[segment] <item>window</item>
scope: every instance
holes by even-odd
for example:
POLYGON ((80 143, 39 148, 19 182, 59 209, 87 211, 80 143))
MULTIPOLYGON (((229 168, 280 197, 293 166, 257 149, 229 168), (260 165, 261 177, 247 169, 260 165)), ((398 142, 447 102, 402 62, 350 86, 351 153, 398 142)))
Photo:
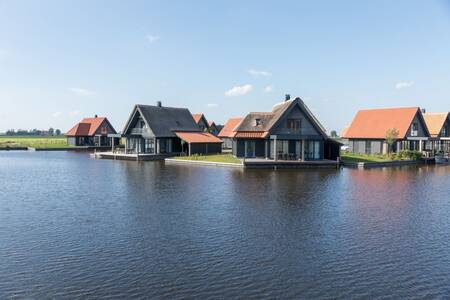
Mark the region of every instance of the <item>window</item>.
POLYGON ((298 132, 300 129, 301 124, 301 120, 297 119, 288 119, 287 122, 287 128, 291 130, 291 131, 298 132))
POLYGON ((147 153, 153 153, 155 152, 154 149, 155 142, 154 144, 154 139, 145 139, 145 147, 144 152, 147 153))
POLYGON ((447 137, 449 135, 449 131, 448 126, 444 126, 442 130, 442 135, 443 137, 447 137))
POLYGON ((260 118, 256 118, 255 121, 255 126, 261 126, 262 124, 262 120, 260 118))
POLYGON ((411 136, 418 136, 418 124, 416 123, 412 123, 411 130, 411 136))
POLYGON ((370 141, 366 141, 365 144, 365 153, 367 154, 371 154, 372 147, 371 146, 372 142, 370 141))

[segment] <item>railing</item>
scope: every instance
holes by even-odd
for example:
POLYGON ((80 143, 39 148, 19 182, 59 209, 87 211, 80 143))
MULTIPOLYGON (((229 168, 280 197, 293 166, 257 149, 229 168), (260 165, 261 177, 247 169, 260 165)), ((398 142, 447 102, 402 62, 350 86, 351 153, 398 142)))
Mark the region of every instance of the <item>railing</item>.
POLYGON ((131 129, 131 134, 140 135, 148 133, 150 133, 150 130, 147 128, 135 128, 131 129))

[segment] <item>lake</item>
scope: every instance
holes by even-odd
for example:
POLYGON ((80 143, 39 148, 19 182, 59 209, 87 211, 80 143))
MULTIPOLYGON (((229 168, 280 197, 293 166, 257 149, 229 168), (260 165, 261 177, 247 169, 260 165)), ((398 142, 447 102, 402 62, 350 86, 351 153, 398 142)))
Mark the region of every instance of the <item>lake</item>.
POLYGON ((165 165, 161 162, 129 162, 91 159, 88 154, 64 152, 0 152, 0 299, 17 298, 113 299, 134 298, 226 298, 260 299, 265 298, 409 298, 450 298, 450 166, 419 166, 389 169, 357 170, 248 170, 193 166, 165 165))

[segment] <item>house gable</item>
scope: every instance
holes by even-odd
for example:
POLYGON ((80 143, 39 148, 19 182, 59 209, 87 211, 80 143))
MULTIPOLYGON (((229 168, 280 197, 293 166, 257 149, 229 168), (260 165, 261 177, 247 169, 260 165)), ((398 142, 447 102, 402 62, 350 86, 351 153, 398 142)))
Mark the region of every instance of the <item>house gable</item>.
MULTIPOLYGON (((411 137, 429 137, 429 133, 424 119, 419 109, 411 122, 411 123, 405 135, 406 138, 411 137), (415 130, 413 130, 413 126, 416 126, 415 130)), ((405 138, 403 137, 398 137, 401 138, 405 138)))
POLYGON ((155 137, 154 136, 154 134, 147 121, 144 117, 141 111, 138 106, 135 106, 135 107, 126 125, 124 130, 124 134, 127 135, 132 133, 133 129, 141 129, 145 128, 147 132, 147 136, 155 137))
POLYGON ((95 135, 100 135, 115 134, 117 133, 108 120, 105 118, 101 124, 100 124, 95 133, 95 135))
POLYGON ((439 137, 450 137, 450 114, 448 114, 447 118, 443 125, 439 134, 439 137))
POLYGON ((203 131, 207 130, 208 128, 209 130, 209 126, 207 121, 205 117, 204 116, 203 114, 202 116, 198 122, 197 125, 198 123, 199 128, 203 131))
POLYGON ((289 108, 285 110, 283 114, 277 119, 270 130, 270 134, 277 135, 293 135, 298 137, 309 138, 317 138, 321 139, 323 138, 327 138, 325 132, 321 129, 321 125, 316 123, 316 122, 310 114, 301 104, 300 99, 296 99, 289 108), (292 129, 292 123, 295 123, 299 125, 299 130, 292 129))

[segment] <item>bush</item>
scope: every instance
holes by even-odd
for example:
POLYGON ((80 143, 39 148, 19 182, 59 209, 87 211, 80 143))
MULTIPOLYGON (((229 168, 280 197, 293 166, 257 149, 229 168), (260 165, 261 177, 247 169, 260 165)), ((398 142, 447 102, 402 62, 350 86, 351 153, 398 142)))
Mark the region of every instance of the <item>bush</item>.
POLYGON ((407 160, 418 160, 422 158, 422 153, 417 151, 405 150, 403 150, 396 154, 398 159, 407 160))

